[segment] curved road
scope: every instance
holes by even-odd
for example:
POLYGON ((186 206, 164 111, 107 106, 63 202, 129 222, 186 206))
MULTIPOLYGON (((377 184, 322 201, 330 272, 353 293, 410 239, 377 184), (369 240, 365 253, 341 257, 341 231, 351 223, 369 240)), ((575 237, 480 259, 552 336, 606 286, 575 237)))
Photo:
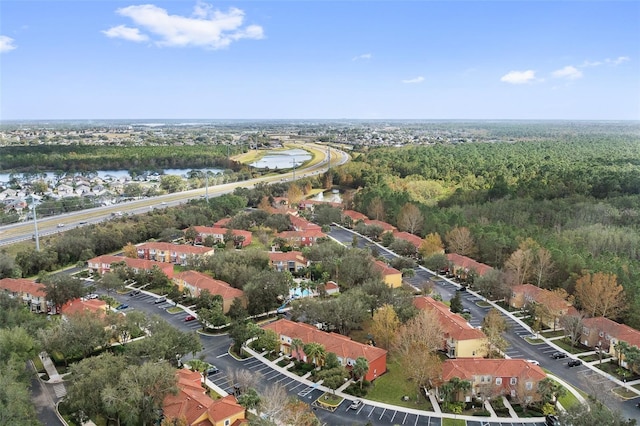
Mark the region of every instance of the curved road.
MULTIPOLYGON (((128 202, 111 206, 99 207, 36 220, 40 237, 65 231, 66 229, 107 220, 117 212, 129 214, 141 214, 155 208, 163 208, 184 203, 191 199, 205 196, 206 188, 196 189, 128 202)), ((274 183, 292 179, 295 174, 292 172, 214 186, 208 188, 208 197, 214 197, 233 192, 238 187, 252 187, 258 183, 274 183)), ((0 227, 0 246, 7 245, 31 239, 34 232, 34 225, 33 221, 17 223, 0 227)), ((307 167, 298 168, 295 172, 296 179, 309 175, 322 174, 327 168, 327 150, 325 146, 314 144, 305 144, 302 148, 312 152, 317 160, 307 167)), ((342 165, 349 161, 349 155, 342 151, 330 148, 331 166, 342 165)))

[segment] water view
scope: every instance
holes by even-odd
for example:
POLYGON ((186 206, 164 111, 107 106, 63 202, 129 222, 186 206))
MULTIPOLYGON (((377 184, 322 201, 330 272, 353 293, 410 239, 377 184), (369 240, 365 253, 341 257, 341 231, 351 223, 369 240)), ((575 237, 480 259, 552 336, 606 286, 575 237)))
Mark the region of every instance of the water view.
POLYGON ((302 149, 289 149, 291 150, 277 151, 268 151, 266 155, 260 159, 250 164, 250 166, 258 168, 281 169, 286 169, 299 166, 312 158, 312 155, 308 152, 302 149))

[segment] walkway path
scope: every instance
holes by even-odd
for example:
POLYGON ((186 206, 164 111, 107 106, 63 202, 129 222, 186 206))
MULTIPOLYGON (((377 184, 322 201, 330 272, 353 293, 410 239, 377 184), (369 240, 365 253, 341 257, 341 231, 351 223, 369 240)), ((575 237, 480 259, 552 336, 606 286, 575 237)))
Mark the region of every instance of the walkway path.
POLYGON ((504 396, 502 396, 503 404, 508 410, 512 418, 518 418, 517 414, 510 403, 508 399, 504 396))

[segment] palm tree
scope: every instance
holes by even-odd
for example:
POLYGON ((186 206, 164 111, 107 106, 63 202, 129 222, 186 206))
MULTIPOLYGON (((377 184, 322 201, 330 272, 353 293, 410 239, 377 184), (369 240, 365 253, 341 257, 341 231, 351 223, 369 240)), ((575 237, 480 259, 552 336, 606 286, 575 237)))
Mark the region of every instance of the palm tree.
POLYGON ((352 372, 356 378, 360 381, 360 388, 362 389, 364 378, 369 370, 369 364, 367 359, 363 357, 358 357, 355 362, 352 368, 352 372))
POLYGON ((303 348, 304 344, 302 340, 298 338, 293 338, 290 345, 291 352, 292 356, 295 351, 295 358, 299 360, 301 359, 299 350, 303 348))
POLYGON ((623 341, 619 341, 618 343, 614 345, 615 350, 617 359, 618 366, 621 366, 622 356, 624 354, 628 351, 629 347, 628 343, 623 341))
POLYGON ((563 386, 553 380, 549 378, 545 378, 538 383, 538 393, 541 395, 543 403, 552 403, 556 405, 559 398, 565 395, 567 391, 563 386))
POLYGON ((312 343, 305 344, 303 348, 304 352, 307 357, 307 361, 309 361, 309 357, 311 359, 313 364, 317 366, 321 366, 325 356, 326 356, 326 351, 323 345, 315 342, 310 342, 312 343))

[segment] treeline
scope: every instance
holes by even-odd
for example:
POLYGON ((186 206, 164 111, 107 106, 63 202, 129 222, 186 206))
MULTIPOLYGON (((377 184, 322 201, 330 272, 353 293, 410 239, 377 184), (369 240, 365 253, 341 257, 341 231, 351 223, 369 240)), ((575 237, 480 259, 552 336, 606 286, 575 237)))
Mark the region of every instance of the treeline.
POLYGON ((402 207, 410 203, 418 207, 421 219, 416 233, 422 237, 435 232, 443 238, 454 228, 468 228, 473 240, 473 258, 500 269, 525 239, 531 239, 551 253, 553 269, 544 285, 550 288, 562 287, 572 294, 577 279, 584 270, 614 274, 625 289, 628 307, 619 319, 640 328, 640 145, 640 136, 608 134, 607 135, 572 137, 558 141, 443 145, 420 147, 370 149, 366 152, 355 156, 354 162, 333 170, 334 184, 360 189, 353 198, 350 207, 398 226, 402 207))
POLYGON ((220 167, 236 171, 242 169, 242 164, 227 160, 227 154, 232 155, 238 154, 243 147, 219 145, 197 146, 134 146, 136 147, 81 145, 42 145, 38 146, 10 146, 1 148, 0 163, 0 171, 27 172, 59 170, 69 172, 104 170, 155 170, 171 168, 189 168, 220 167))

